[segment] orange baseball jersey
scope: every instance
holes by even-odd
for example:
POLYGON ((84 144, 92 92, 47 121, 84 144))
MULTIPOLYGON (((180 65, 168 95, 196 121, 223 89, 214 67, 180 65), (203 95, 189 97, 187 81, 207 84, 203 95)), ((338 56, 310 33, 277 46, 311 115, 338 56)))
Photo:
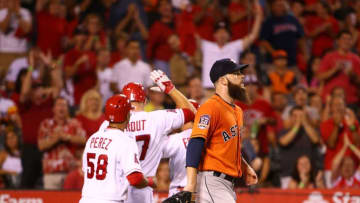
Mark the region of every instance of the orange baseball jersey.
POLYGON ((240 107, 229 104, 217 95, 214 95, 202 105, 200 107, 195 117, 191 138, 201 137, 205 139, 205 146, 198 169, 200 171, 217 171, 235 177, 241 177, 242 174, 241 169, 241 129, 243 125, 243 113, 240 107))

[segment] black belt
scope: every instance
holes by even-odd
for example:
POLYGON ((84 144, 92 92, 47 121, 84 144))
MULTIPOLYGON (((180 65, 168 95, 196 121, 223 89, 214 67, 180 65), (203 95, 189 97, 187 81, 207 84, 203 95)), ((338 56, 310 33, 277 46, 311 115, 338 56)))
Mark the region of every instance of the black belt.
POLYGON ((231 182, 233 182, 237 179, 236 178, 225 174, 217 171, 213 171, 213 175, 217 177, 220 177, 231 182))

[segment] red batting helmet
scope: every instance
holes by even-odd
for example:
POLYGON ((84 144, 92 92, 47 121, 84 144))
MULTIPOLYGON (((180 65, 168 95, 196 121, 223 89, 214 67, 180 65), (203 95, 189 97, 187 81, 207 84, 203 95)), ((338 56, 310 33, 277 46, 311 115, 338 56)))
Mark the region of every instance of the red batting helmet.
POLYGON ((198 110, 199 106, 200 106, 198 102, 195 100, 191 99, 187 100, 193 105, 196 110, 198 110))
POLYGON ((132 102, 134 101, 136 102, 140 102, 144 103, 146 98, 145 91, 144 92, 144 87, 139 83, 131 82, 129 83, 123 87, 122 93, 132 102))
POLYGON ((120 123, 126 121, 128 113, 129 113, 132 108, 129 100, 125 95, 121 94, 117 94, 109 98, 106 103, 105 110, 105 117, 109 122, 120 123))

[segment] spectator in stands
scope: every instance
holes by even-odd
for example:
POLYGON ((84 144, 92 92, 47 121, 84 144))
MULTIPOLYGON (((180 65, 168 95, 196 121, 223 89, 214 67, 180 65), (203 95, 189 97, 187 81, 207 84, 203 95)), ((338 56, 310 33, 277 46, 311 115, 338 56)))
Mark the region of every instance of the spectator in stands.
POLYGON ((209 0, 195 0, 193 5, 191 7, 191 12, 193 16, 193 22, 196 28, 196 31, 200 36, 202 38, 209 41, 213 41, 214 37, 213 39, 214 27, 215 23, 221 20, 222 16, 221 8, 219 4, 219 0, 207 1, 209 0))
POLYGON ((345 90, 341 87, 334 87, 332 90, 330 95, 326 96, 325 105, 323 109, 322 115, 321 116, 321 120, 324 121, 330 119, 331 115, 331 108, 332 98, 336 98, 337 97, 341 98, 345 100, 346 98, 345 94, 345 90))
POLYGON ((159 191, 168 191, 169 189, 170 181, 170 177, 169 164, 167 159, 164 159, 160 161, 157 171, 156 176, 157 181, 157 185, 156 190, 159 191))
POLYGON ((149 31, 149 36, 146 53, 147 59, 153 63, 155 67, 163 71, 167 75, 171 77, 170 72, 169 66, 168 62, 171 57, 173 53, 169 44, 168 40, 170 36, 176 33, 176 27, 173 13, 170 0, 158 0, 158 11, 160 14, 160 19, 154 22, 149 31))
POLYGON ((94 14, 88 14, 85 19, 84 26, 85 24, 85 31, 87 34, 87 38, 83 48, 85 52, 86 51, 97 51, 102 48, 105 48, 108 44, 108 40, 106 34, 104 30, 102 30, 103 23, 98 15, 94 14))
POLYGON ((292 13, 296 19, 300 22, 301 25, 304 25, 305 21, 305 20, 304 14, 305 4, 303 0, 296 0, 292 1, 291 5, 291 9, 292 13))
POLYGON ((352 36, 350 32, 346 31, 341 31, 338 35, 337 40, 338 48, 334 51, 326 54, 322 61, 318 72, 317 79, 326 81, 323 88, 322 95, 324 100, 328 94, 329 95, 334 87, 341 87, 345 90, 346 94, 346 103, 355 107, 356 109, 356 103, 359 102, 359 96, 357 90, 360 84, 360 57, 350 51, 352 44, 352 36))
POLYGON ((323 174, 320 170, 316 175, 316 170, 312 165, 310 157, 306 155, 305 155, 298 157, 298 158, 296 162, 296 167, 295 167, 290 180, 288 188, 291 189, 308 189, 321 188, 325 188, 324 182, 323 179, 323 174))
POLYGON ((128 5, 126 16, 120 21, 116 27, 115 32, 115 34, 119 34, 123 32, 127 33, 128 34, 130 39, 136 39, 140 43, 142 58, 146 57, 145 56, 145 43, 149 36, 149 32, 148 29, 140 17, 139 9, 135 3, 132 3, 128 5))
MULTIPOLYGON (((151 69, 150 65, 143 61, 140 57, 140 43, 135 40, 129 40, 126 45, 127 57, 122 60, 114 65, 112 82, 112 89, 120 92, 125 85, 130 82, 137 82, 142 84, 145 88, 149 87, 152 83, 150 76, 151 69)), ((160 67, 155 67, 158 68, 160 67)))
POLYGON ((352 9, 348 11, 347 10, 345 18, 343 21, 342 29, 344 30, 348 30, 352 35, 352 42, 353 42, 352 46, 352 50, 357 51, 355 52, 359 53, 359 49, 358 49, 360 44, 359 37, 360 37, 358 28, 357 26, 359 21, 357 19, 355 10, 352 10, 352 9))
POLYGON ((30 57, 34 57, 34 62, 32 79, 35 81, 42 81, 46 76, 47 78, 45 67, 44 68, 46 62, 52 59, 49 57, 52 57, 50 53, 49 54, 45 54, 37 47, 32 47, 28 53, 28 55, 26 56, 15 59, 10 65, 7 74, 5 78, 6 82, 7 90, 11 92, 12 91, 14 91, 15 87, 15 83, 19 73, 22 69, 26 69, 29 65, 29 61, 30 57))
POLYGON ((122 59, 125 57, 126 48, 126 44, 128 40, 129 37, 128 36, 126 33, 120 33, 115 36, 114 42, 115 46, 114 46, 112 51, 111 53, 111 57, 109 67, 112 67, 122 59))
POLYGON ((186 83, 187 89, 187 94, 189 99, 193 99, 194 100, 199 104, 201 105, 205 100, 206 99, 205 96, 204 89, 202 86, 200 77, 196 75, 193 75, 188 78, 186 83))
POLYGON ((21 7, 20 0, 13 0, 6 3, 7 7, 0 10, 0 66, 0 77, 1 81, 7 71, 8 67, 14 59, 25 55, 28 48, 28 42, 26 38, 32 27, 32 20, 31 13, 26 9, 21 7))
POLYGON ((288 99, 285 94, 281 93, 273 93, 271 96, 271 102, 275 117, 276 125, 272 127, 274 127, 274 129, 269 129, 267 130, 274 131, 277 135, 283 128, 283 122, 282 115, 288 102, 288 99))
POLYGON ((155 91, 150 88, 149 87, 148 94, 149 102, 145 105, 144 109, 146 112, 150 112, 152 111, 164 109, 164 105, 163 104, 165 101, 165 94, 162 92, 155 91))
POLYGON ((304 154, 308 156, 313 160, 313 154, 316 149, 316 144, 318 144, 320 138, 316 130, 312 125, 307 117, 307 115, 301 106, 296 106, 291 109, 290 114, 290 118, 289 127, 284 129, 280 134, 278 138, 278 142, 280 147, 280 152, 281 160, 280 158, 281 172, 281 182, 282 188, 287 188, 290 178, 292 172, 296 166, 296 161, 300 156, 304 154))
POLYGON ((74 166, 75 159, 73 150, 79 147, 83 147, 86 141, 86 133, 83 129, 78 121, 69 117, 68 104, 64 98, 57 98, 54 102, 53 112, 54 116, 51 118, 46 119, 42 121, 39 129, 38 142, 38 146, 40 151, 44 152, 43 157, 43 171, 44 175, 43 177, 44 189, 61 189, 65 178, 67 174, 74 166))
POLYGON ((201 40, 198 38, 199 49, 201 50, 202 56, 202 80, 204 88, 213 88, 213 84, 210 80, 209 75, 210 69, 212 65, 216 60, 224 58, 229 58, 237 62, 239 61, 240 54, 252 45, 252 44, 257 37, 259 32, 262 19, 262 12, 261 7, 258 0, 256 0, 255 7, 255 21, 254 25, 250 34, 241 39, 228 42, 231 38, 229 30, 225 22, 221 21, 215 25, 214 36, 215 42, 211 42, 206 40, 201 40))
POLYGON ((110 57, 110 52, 108 49, 102 48, 104 49, 100 49, 97 53, 97 69, 96 67, 97 75, 97 84, 96 88, 99 92, 101 94, 103 106, 104 106, 108 98, 112 96, 114 94, 111 90, 111 86, 113 70, 109 67, 110 57))
POLYGON ((354 188, 360 188, 360 166, 356 167, 360 158, 360 152, 359 148, 352 144, 347 135, 344 135, 344 144, 340 151, 337 153, 332 162, 332 170, 331 179, 332 183, 331 188, 341 189, 354 188), (355 156, 352 156, 345 155, 347 150, 351 150, 355 156), (355 162, 354 157, 356 157, 356 161, 355 162))
POLYGON ((257 79, 256 75, 246 75, 244 79, 249 99, 248 103, 236 101, 235 104, 241 107, 244 113, 245 120, 244 123, 250 132, 251 138, 256 138, 259 140, 260 148, 260 153, 264 155, 268 155, 269 151, 269 147, 276 145, 276 138, 274 133, 268 133, 267 128, 270 125, 275 125, 275 113, 270 103, 264 99, 262 95, 259 92, 261 87, 257 79))
POLYGON ((290 112, 292 108, 296 105, 296 106, 300 106, 305 112, 310 122, 314 127, 318 126, 320 120, 320 116, 318 112, 315 108, 309 106, 308 103, 308 94, 306 88, 303 86, 299 85, 298 84, 293 91, 293 95, 295 103, 294 105, 292 104, 287 105, 282 115, 282 119, 284 120, 284 125, 286 129, 288 126, 287 124, 290 116, 290 112))
MULTIPOLYGON (((74 103, 77 107, 80 103, 80 100, 83 94, 89 89, 93 88, 96 84, 96 54, 94 51, 86 50, 85 46, 88 42, 87 46, 92 45, 88 39, 89 39, 85 32, 79 29, 77 29, 74 34, 75 46, 65 54, 64 61, 64 71, 65 77, 66 91, 68 92, 72 89, 74 90, 72 95, 74 99, 74 103)), ((98 29, 97 26, 99 25, 93 25, 93 23, 97 24, 98 18, 94 16, 90 16, 88 19, 91 29, 98 29), (90 20, 95 22, 90 22, 90 20)), ((95 35, 89 38, 96 39, 95 35)), ((98 42, 94 44, 99 44, 98 42)))
MULTIPOLYGON (((52 116, 53 100, 58 97, 62 84, 60 68, 56 66, 51 68, 50 74, 51 86, 44 86, 43 81, 37 82, 32 80, 33 70, 35 60, 33 55, 30 53, 29 61, 29 65, 21 87, 18 103, 19 110, 22 122, 23 142, 24 143, 22 156, 23 172, 21 185, 25 188, 34 188, 41 175, 41 154, 37 146, 39 128, 41 121, 52 116)), ((50 69, 48 65, 46 68, 50 69)))
POLYGON ((49 0, 51 1, 43 0, 37 0, 36 3, 36 9, 37 31, 37 46, 45 53, 49 52, 56 58, 63 53, 63 49, 65 44, 63 43, 65 39, 67 30, 67 23, 66 19, 62 16, 62 5, 60 1, 56 0, 49 0))
MULTIPOLYGON (((9 125, 12 125, 20 129, 22 128, 22 124, 17 105, 11 99, 4 97, 0 92, 0 132, 9 125)), ((0 144, 1 146, 1 141, 0 144)))
POLYGON ((168 39, 169 44, 173 51, 173 55, 171 57, 169 61, 169 65, 170 71, 173 76, 172 81, 177 88, 182 92, 185 93, 186 85, 186 80, 193 69, 191 62, 191 59, 186 53, 181 51, 180 42, 180 38, 176 35, 171 35, 168 39))
POLYGON ((321 81, 317 78, 320 65, 321 61, 321 58, 319 57, 312 57, 309 61, 307 67, 305 76, 301 82, 301 84, 305 85, 310 93, 314 93, 321 94, 322 89, 324 84, 324 81, 321 81))
POLYGON ((319 115, 323 115, 323 106, 322 99, 320 95, 315 93, 310 93, 309 96, 309 107, 311 107, 317 110, 318 114, 319 115))
POLYGON ((8 125, 5 136, 5 143, 4 150, 0 151, 0 183, 2 178, 2 180, 6 188, 20 188, 20 180, 21 174, 23 169, 21 163, 21 139, 16 131, 14 126, 8 125))
POLYGON ((252 26, 254 21, 254 17, 251 11, 251 7, 254 6, 250 4, 249 1, 243 0, 232 0, 228 7, 229 14, 228 15, 229 20, 231 24, 230 23, 232 38, 232 40, 240 39, 244 37, 249 34, 251 30, 250 29, 252 26))
POLYGON ((331 9, 328 3, 319 1, 316 5, 316 15, 311 16, 307 17, 305 25, 305 30, 306 34, 312 41, 312 55, 319 57, 323 55, 326 50, 333 49, 334 39, 339 31, 339 24, 335 18, 331 14, 331 9))
POLYGON ((105 118, 102 112, 102 99, 100 94, 97 90, 93 89, 91 89, 84 93, 84 94, 81 100, 80 105, 79 111, 77 112, 76 119, 82 124, 82 128, 85 130, 86 134, 86 139, 87 139, 98 130, 101 124, 105 119, 105 118))
POLYGON ((267 182, 268 176, 270 172, 270 160, 268 156, 268 154, 265 154, 261 152, 261 146, 259 140, 256 138, 250 138, 251 145, 253 146, 256 156, 256 157, 252 162, 251 160, 251 165, 259 176, 259 184, 263 185, 268 184, 264 182, 267 182))
MULTIPOLYGON (((298 20, 293 16, 287 13, 286 8, 286 0, 271 0, 271 7, 272 15, 267 18, 262 27, 261 35, 262 45, 265 49, 271 56, 276 50, 284 50, 288 55, 288 65, 291 67, 296 65, 296 61, 297 51, 301 50, 303 54, 307 54, 305 41, 303 37, 304 37, 304 31, 302 26, 298 20), (300 44, 300 47, 297 45, 300 44)), ((305 56, 306 59, 310 57, 305 56)))
POLYGON ((82 169, 82 160, 83 150, 79 150, 75 152, 76 164, 77 167, 73 170, 70 172, 69 172, 64 181, 63 188, 63 189, 68 190, 81 190, 83 186, 84 178, 84 173, 82 169))
POLYGON ((273 71, 270 71, 268 75, 269 77, 270 87, 273 93, 274 92, 275 92, 287 94, 291 92, 292 88, 293 87, 297 84, 297 80, 295 75, 293 71, 289 69, 287 65, 288 65, 287 61, 288 57, 287 53, 283 50, 278 50, 273 52, 273 63, 274 67, 273 71))
MULTIPOLYGON (((343 147, 344 145, 344 136, 347 135, 349 139, 355 146, 360 147, 360 130, 359 123, 356 119, 355 115, 351 110, 346 108, 345 102, 343 98, 339 97, 332 97, 331 101, 331 105, 330 118, 322 122, 320 126, 321 135, 327 147, 324 163, 325 167, 325 178, 327 186, 330 187, 331 167, 334 158, 343 147)), ((346 150, 345 154, 350 155, 352 154, 350 150, 346 150)))

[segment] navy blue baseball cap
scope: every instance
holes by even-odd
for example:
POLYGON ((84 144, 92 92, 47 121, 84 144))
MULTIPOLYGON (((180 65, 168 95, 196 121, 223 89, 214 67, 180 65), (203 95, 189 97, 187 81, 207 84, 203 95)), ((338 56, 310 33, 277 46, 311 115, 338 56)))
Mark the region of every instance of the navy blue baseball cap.
POLYGON ((210 72, 210 78, 213 83, 214 83, 221 77, 227 74, 233 73, 240 70, 242 72, 247 66, 248 68, 248 64, 237 64, 232 60, 228 58, 224 58, 226 59, 217 60, 212 66, 210 72))

